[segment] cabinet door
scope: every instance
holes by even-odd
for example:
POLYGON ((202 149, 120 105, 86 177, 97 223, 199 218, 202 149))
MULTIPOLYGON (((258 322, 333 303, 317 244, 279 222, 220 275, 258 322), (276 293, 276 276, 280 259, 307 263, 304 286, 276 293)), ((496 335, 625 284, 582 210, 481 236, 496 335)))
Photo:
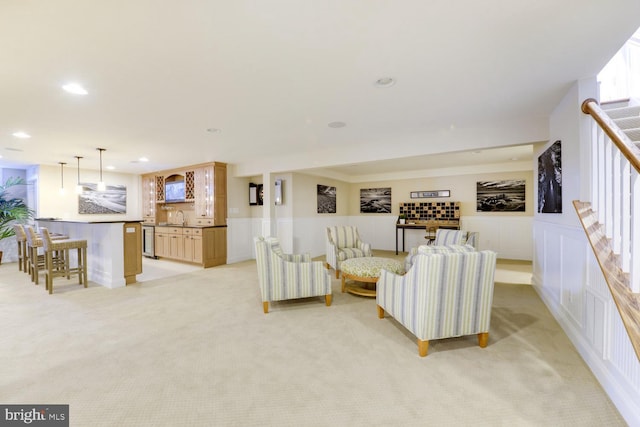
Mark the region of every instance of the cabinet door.
POLYGON ((215 164, 214 169, 214 180, 213 185, 214 190, 212 204, 213 216, 215 225, 226 225, 227 207, 227 199, 226 195, 227 191, 227 182, 226 164, 215 164))
POLYGON ((142 199, 143 221, 146 223, 155 223, 156 205, 156 192, 155 187, 156 183, 156 179, 154 175, 142 175, 142 199))
POLYGON ((167 235, 163 233, 155 233, 154 237, 155 247, 155 255, 161 257, 165 257, 167 256, 166 247, 166 243, 167 235))
POLYGON ((210 267, 218 265, 226 264, 226 228, 222 227, 216 228, 204 228, 202 244, 203 252, 203 263, 204 267, 210 267))
POLYGON ((191 241, 192 253, 191 260, 196 263, 202 263, 203 257, 202 240, 202 236, 192 236, 191 241))
POLYGON ((188 261, 192 261, 193 259, 193 252, 194 252, 192 236, 187 236, 186 234, 184 237, 183 235, 184 243, 184 260, 188 261))
POLYGON ((213 197, 214 173, 213 166, 198 167, 194 172, 195 188, 195 194, 194 207, 196 220, 199 219, 213 219, 213 197))
POLYGON ((182 259, 184 256, 184 240, 182 235, 177 235, 173 234, 169 236, 169 257, 173 258, 182 259))
POLYGON ((164 177, 162 176, 155 176, 155 186, 156 198, 156 202, 164 202, 165 200, 165 194, 164 177))

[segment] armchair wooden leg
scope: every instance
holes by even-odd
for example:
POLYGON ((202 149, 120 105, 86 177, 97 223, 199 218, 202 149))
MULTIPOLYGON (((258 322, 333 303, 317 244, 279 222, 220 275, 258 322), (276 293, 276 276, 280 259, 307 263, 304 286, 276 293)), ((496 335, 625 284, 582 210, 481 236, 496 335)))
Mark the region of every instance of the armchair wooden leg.
POLYGON ((479 333, 477 334, 478 338, 478 342, 480 347, 483 348, 487 347, 488 343, 489 333, 487 332, 483 332, 485 333, 479 333))
POLYGON ((345 278, 343 274, 341 282, 341 292, 344 293, 345 291, 345 278))
POLYGON ((420 357, 424 357, 427 356, 428 351, 429 341, 428 340, 424 340, 417 339, 419 354, 420 357))
POLYGON ((330 306, 332 302, 332 296, 331 294, 327 294, 326 296, 325 294, 325 300, 326 306, 330 306))
POLYGON ((339 277, 340 270, 336 269, 336 279, 340 278, 339 277))
POLYGON ((265 314, 267 314, 269 309, 269 302, 265 302, 267 301, 263 302, 263 310, 265 314))
POLYGON ((384 317, 384 310, 381 306, 377 305, 377 310, 378 318, 383 319, 384 317))

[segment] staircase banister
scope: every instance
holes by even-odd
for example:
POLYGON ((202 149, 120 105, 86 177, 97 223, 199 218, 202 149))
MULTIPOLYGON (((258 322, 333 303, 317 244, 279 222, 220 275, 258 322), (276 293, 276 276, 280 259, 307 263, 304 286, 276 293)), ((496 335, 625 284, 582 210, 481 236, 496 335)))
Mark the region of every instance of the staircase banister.
POLYGON ((612 120, 599 105, 597 99, 589 98, 582 102, 581 108, 582 112, 589 115, 594 119, 620 151, 635 169, 640 174, 640 149, 616 126, 611 126, 612 120))

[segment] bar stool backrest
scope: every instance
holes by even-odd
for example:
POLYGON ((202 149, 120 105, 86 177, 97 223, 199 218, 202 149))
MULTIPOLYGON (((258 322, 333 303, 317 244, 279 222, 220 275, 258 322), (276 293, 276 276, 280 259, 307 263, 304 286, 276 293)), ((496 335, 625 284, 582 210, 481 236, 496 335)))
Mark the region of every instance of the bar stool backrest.
POLYGON ((52 245, 52 242, 50 234, 47 228, 42 227, 41 230, 40 228, 44 248, 47 252, 51 249, 52 245))
POLYGON ((23 226, 19 224, 14 224, 13 227, 15 233, 16 239, 19 242, 25 242, 27 239, 23 226))
POLYGON ((32 226, 27 225, 25 228, 26 228, 26 238, 29 246, 33 246, 33 244, 37 241, 37 237, 34 230, 32 226))

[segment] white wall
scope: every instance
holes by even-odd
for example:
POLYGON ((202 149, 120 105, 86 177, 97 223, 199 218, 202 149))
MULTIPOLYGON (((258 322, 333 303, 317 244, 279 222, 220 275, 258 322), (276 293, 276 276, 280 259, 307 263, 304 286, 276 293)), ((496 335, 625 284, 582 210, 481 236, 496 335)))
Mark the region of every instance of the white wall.
MULTIPOLYGON (((125 185, 127 191, 126 214, 91 215, 78 213, 78 196, 75 192, 77 177, 77 168, 65 168, 65 190, 63 194, 60 193, 60 167, 40 165, 37 174, 38 206, 36 216, 58 218, 83 221, 142 220, 141 201, 141 179, 138 175, 109 172, 103 172, 103 178, 107 185, 125 185)), ((97 183, 99 179, 99 171, 81 170, 81 181, 88 183, 97 183)))
MULTIPOLYGON (((533 195, 534 179, 530 164, 525 165, 528 170, 512 171, 513 164, 505 165, 505 172, 453 174, 445 176, 353 183, 301 173, 273 175, 284 180, 285 197, 283 206, 277 206, 274 212, 275 233, 281 240, 283 251, 291 253, 307 252, 316 257, 325 255, 325 230, 327 226, 346 224, 357 226, 362 239, 372 244, 373 249, 396 250, 396 221, 400 202, 419 201, 436 201, 440 199, 410 199, 409 192, 419 190, 449 189, 452 197, 440 200, 461 202, 461 225, 463 229, 480 233, 479 249, 490 249, 496 251, 501 258, 531 260, 533 246, 532 235, 533 195), (476 181, 522 179, 526 181, 526 212, 506 213, 476 212, 476 181), (360 214, 360 188, 387 187, 392 188, 392 214, 360 214), (317 214, 317 184, 336 187, 336 214, 317 214)), ((252 236, 262 235, 265 206, 250 206, 250 218, 234 218, 229 221, 229 231, 228 262, 250 259, 254 257, 252 236), (247 228, 251 229, 251 237, 247 238, 247 228)), ((237 178, 229 175, 230 188, 239 189, 245 201, 239 203, 248 205, 248 182, 261 183, 263 177, 237 178)), ((425 243, 423 230, 405 230, 405 250, 425 243)), ((402 242, 399 236, 399 246, 402 251, 402 242)))
POLYGON ((534 227, 533 283, 544 302, 563 328, 629 425, 640 425, 640 365, 590 246, 571 202, 575 199, 584 199, 589 183, 588 152, 589 142, 585 138, 590 122, 590 118, 579 111, 582 100, 596 95, 595 79, 576 83, 555 110, 550 120, 550 143, 539 147, 538 155, 556 140, 562 140, 562 178, 563 214, 534 214, 534 227))

